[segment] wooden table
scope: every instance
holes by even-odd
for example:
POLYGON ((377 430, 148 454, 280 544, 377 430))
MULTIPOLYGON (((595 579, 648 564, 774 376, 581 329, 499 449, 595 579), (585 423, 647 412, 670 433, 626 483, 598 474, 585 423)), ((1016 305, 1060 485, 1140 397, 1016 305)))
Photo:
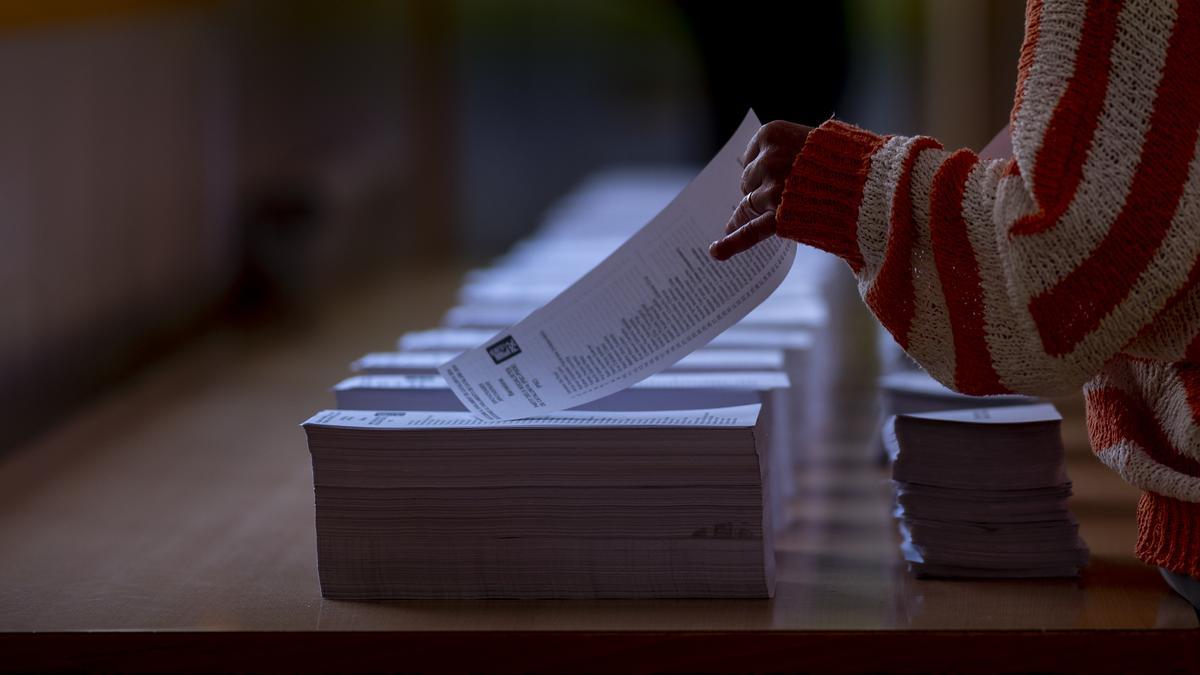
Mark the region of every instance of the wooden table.
MULTIPOLYGON (((317 582, 310 461, 298 422, 333 401, 328 389, 358 354, 388 347, 401 331, 436 324, 458 284, 459 269, 411 269, 322 301, 307 320, 251 334, 223 331, 128 383, 43 436, 0 458, 0 668, 340 670, 344 669, 607 670, 622 667, 664 670, 832 670, 1125 669, 1152 652, 1157 668, 1200 664, 1200 636, 1192 609, 1168 591, 1156 572, 1133 559, 1135 493, 1091 457, 1082 434, 1077 401, 1066 401, 1069 468, 1078 492, 1072 503, 1094 558, 1081 580, 920 582, 906 572, 898 554, 885 471, 872 463, 865 449, 877 419, 860 341, 846 340, 829 438, 800 471, 795 524, 780 541, 777 597, 770 601, 438 602, 357 603, 322 600, 317 582)), ((860 306, 839 295, 839 330, 860 338, 867 325, 860 306)))

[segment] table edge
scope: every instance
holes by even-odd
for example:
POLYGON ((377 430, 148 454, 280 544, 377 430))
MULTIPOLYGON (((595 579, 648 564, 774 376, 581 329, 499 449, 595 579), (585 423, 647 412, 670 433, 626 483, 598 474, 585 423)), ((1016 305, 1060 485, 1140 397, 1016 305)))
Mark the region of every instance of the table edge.
POLYGON ((785 670, 922 672, 941 671, 976 672, 1003 670, 1126 672, 1145 669, 1191 671, 1200 661, 1200 629, 1074 629, 1066 630, 724 631, 148 631, 0 632, 1 671, 44 671, 205 672, 249 671, 282 672, 466 670, 470 671, 720 671, 785 670))

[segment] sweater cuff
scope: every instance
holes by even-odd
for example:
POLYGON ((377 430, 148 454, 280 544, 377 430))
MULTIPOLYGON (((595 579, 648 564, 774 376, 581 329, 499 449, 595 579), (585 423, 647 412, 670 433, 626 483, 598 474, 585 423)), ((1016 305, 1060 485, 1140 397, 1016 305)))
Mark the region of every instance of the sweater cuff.
POLYGON ((1150 492, 1144 492, 1138 504, 1138 529, 1139 533, 1136 551, 1138 558, 1145 562, 1177 573, 1200 578, 1200 503, 1185 502, 1150 492))
POLYGON ((863 258, 858 244, 857 225, 859 208, 870 169, 871 157, 888 139, 842 122, 829 120, 809 133, 786 181, 780 205, 776 213, 778 235, 833 253, 845 259, 856 273, 863 267, 863 258))

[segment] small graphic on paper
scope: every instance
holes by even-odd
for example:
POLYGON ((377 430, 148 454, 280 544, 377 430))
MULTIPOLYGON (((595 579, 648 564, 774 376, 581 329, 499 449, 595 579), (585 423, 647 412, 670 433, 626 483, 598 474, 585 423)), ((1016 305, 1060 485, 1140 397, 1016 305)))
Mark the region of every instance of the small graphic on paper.
POLYGON ((520 347, 511 335, 509 335, 487 347, 487 351, 495 364, 499 364, 521 353, 520 347))

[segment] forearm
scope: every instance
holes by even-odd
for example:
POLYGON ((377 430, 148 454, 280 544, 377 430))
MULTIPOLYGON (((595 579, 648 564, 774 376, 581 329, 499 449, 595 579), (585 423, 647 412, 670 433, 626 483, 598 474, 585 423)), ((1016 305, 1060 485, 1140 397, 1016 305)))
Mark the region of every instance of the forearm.
MULTIPOLYGON (((1073 287, 1051 282, 1070 278, 1088 256, 1079 249, 1103 235, 1087 228, 1095 218, 1065 219, 1042 238, 1010 237, 1011 226, 1036 208, 1010 160, 983 160, 970 151, 946 152, 931 138, 880 137, 839 122, 829 122, 812 132, 787 181, 778 215, 779 234, 842 256, 856 273, 865 302, 899 344, 941 382, 970 394, 1015 392, 1056 395, 1079 387, 1142 329, 1155 315, 1142 309, 1134 320, 1085 324, 1081 340, 1065 342, 1086 315, 1093 294, 1102 287, 1073 287)), ((1149 307, 1161 307, 1170 293, 1185 284, 1194 245, 1160 265, 1168 279, 1149 307)), ((1125 303, 1126 313, 1137 308, 1125 303)))
POLYGON ((1009 292, 1011 279, 996 238, 992 211, 1006 162, 983 161, 969 151, 946 153, 933 139, 877 136, 839 122, 829 122, 812 133, 788 180, 778 215, 780 234, 840 255, 855 271, 865 302, 900 345, 942 382, 966 393, 985 394, 1066 388, 1083 381, 1062 385, 1062 373, 1030 368, 1021 355, 1026 345, 1014 343, 1014 337, 1026 338, 1029 331, 1012 332, 1014 326, 1028 325, 1009 292))
MULTIPOLYGON (((1078 386, 1126 347, 1178 348, 1178 340, 1162 340, 1159 318, 1172 320, 1171 335, 1195 335, 1200 319, 1182 314, 1200 279, 1200 236, 1200 178, 1197 140, 1200 127, 1200 83, 1190 65, 1200 61, 1200 5, 1148 1, 1142 5, 1047 3, 1031 20, 1024 51, 1011 137, 1013 160, 983 159, 968 151, 946 153, 932 139, 877 136, 834 121, 813 131, 794 165, 778 210, 778 233, 838 254, 856 271, 866 302, 902 345, 944 383, 976 394, 1010 390, 1045 394, 1078 386)), ((1003 155, 1001 138, 988 151, 1003 155)))

